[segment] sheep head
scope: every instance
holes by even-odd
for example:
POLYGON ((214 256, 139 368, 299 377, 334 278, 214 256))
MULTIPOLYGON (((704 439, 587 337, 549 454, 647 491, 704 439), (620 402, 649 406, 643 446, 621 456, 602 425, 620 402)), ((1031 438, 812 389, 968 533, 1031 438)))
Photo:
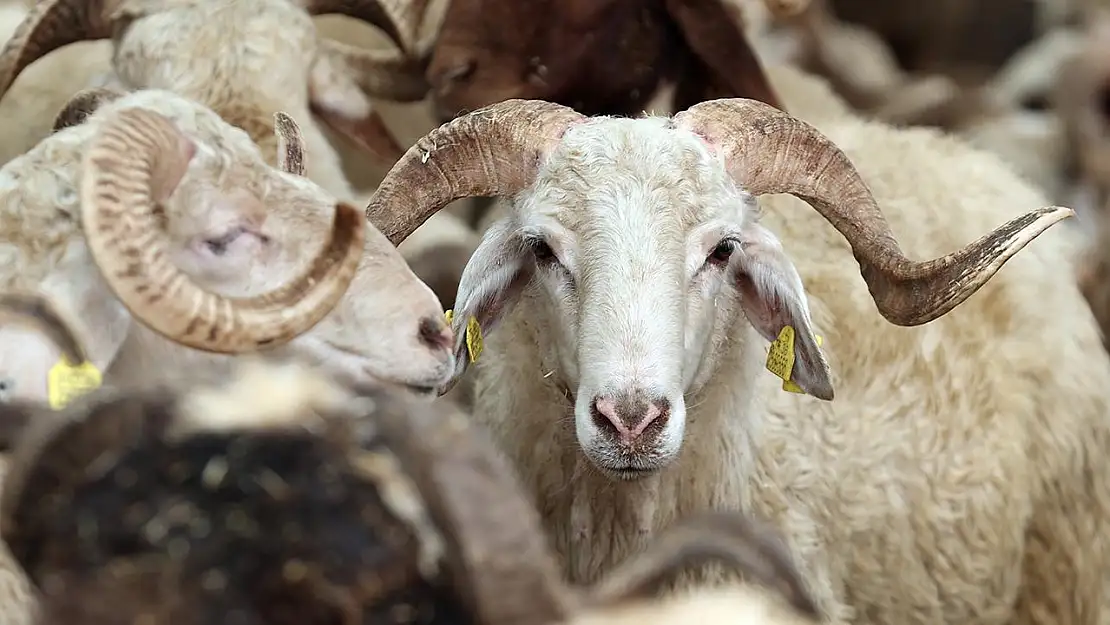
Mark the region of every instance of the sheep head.
POLYGON ((315 624, 378 622, 404 608, 409 622, 544 625, 645 601, 682 568, 715 561, 735 569, 743 578, 778 592, 802 615, 818 614, 780 537, 765 524, 733 513, 711 513, 686 519, 660 532, 647 550, 624 563, 594 589, 564 587, 540 529, 539 519, 491 441, 463 415, 412 401, 381 388, 346 387, 301 364, 243 361, 229 381, 182 382, 178 387, 89 395, 58 413, 33 415, 30 407, 0 407, 0 419, 27 424, 16 445, 0 503, 0 533, 41 596, 41 624, 193 623, 222 622, 236 613, 246 622, 315 624))
MULTIPOLYGON (((253 142, 205 107, 169 92, 139 91, 101 105, 79 125, 67 127, 45 139, 41 149, 23 158, 48 158, 54 149, 80 149, 82 170, 72 204, 63 207, 84 230, 84 245, 68 244, 65 259, 51 268, 52 295, 61 310, 80 320, 78 333, 85 337, 89 361, 102 372, 112 363, 130 329, 94 349, 88 337, 104 335, 118 324, 114 314, 139 320, 141 346, 173 359, 164 349, 234 354, 264 349, 292 352, 326 364, 333 373, 357 381, 372 379, 402 383, 430 396, 453 372, 453 337, 435 295, 412 272, 392 243, 365 222, 357 209, 338 201, 300 174, 303 148, 295 121, 283 114, 276 115, 283 171, 266 165, 253 142), (99 308, 89 306, 92 291, 96 298, 123 303, 99 308)), ((24 398, 45 398, 47 373, 61 357, 57 346, 39 333, 4 329, 1 353, 13 371, 37 378, 24 398)), ((11 245, 20 245, 18 228, 35 229, 32 217, 25 226, 13 225, 11 245)), ((8 167, 35 169, 35 162, 16 160, 8 167)), ((80 93, 67 109, 78 108, 89 99, 80 93)))
POLYGON ((441 117, 448 119, 459 113, 510 98, 542 99, 561 103, 588 114, 638 115, 663 81, 676 82, 676 107, 680 108, 711 97, 747 97, 778 105, 778 100, 732 12, 719 0, 647 0, 555 0, 520 2, 497 0, 451 0, 426 72, 441 117))
POLYGON ((745 340, 723 334, 740 310, 760 337, 773 342, 788 325, 795 331, 793 380, 803 392, 828 401, 834 396, 828 366, 815 338, 802 281, 775 234, 758 223, 756 195, 787 192, 805 200, 847 239, 880 313, 891 323, 908 326, 926 323, 949 312, 987 282, 1009 258, 1051 225, 1073 214, 1069 208, 1049 207, 1031 211, 948 256, 922 262, 911 261, 902 252, 872 194, 846 155, 813 127, 769 105, 750 100, 722 99, 696 105, 672 118, 590 118, 554 103, 514 100, 487 107, 443 125, 416 143, 390 172, 369 202, 367 217, 396 241, 448 202, 467 196, 498 195, 512 199, 508 216, 490 226, 463 273, 454 309, 457 374, 468 367, 466 329, 473 318, 487 335, 526 292, 551 314, 535 321, 555 356, 538 366, 557 371, 573 404, 578 441, 593 464, 617 477, 630 478, 663 467, 678 454, 685 425, 684 398, 713 374, 722 342, 745 340))
POLYGON ((425 2, 305 0, 241 0, 221 4, 197 0, 49 0, 36 4, 0 55, 0 97, 4 94, 21 71, 38 58, 71 42, 112 38, 115 47, 113 62, 117 79, 130 88, 167 89, 204 103, 269 148, 268 119, 274 109, 294 110, 291 103, 309 102, 314 113, 390 165, 402 151, 372 108, 368 96, 405 101, 420 100, 427 91, 419 65, 410 59, 410 51, 417 43, 415 29, 425 2), (310 16, 337 13, 366 21, 383 30, 399 47, 401 52, 384 54, 319 39, 310 16))

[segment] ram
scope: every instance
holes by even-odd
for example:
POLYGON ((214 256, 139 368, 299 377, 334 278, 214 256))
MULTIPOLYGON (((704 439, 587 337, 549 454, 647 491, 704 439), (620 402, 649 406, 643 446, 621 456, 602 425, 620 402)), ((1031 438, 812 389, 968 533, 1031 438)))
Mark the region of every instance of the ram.
POLYGON ((378 189, 367 210, 371 222, 396 241, 447 202, 467 194, 508 198, 507 213, 489 228, 465 270, 454 307, 458 375, 470 366, 469 347, 480 328, 485 345, 476 362, 474 418, 488 425, 530 491, 571 580, 590 583, 674 519, 711 508, 753 511, 772 519, 797 551, 821 610, 831 619, 868 623, 1001 622, 1045 611, 1061 622, 1097 622, 1107 558, 1107 483, 1097 479, 1110 452, 1110 424, 1106 420, 1110 371, 1093 321, 1071 276, 1066 232, 1058 232, 1012 258, 1039 233, 1073 212, 1056 206, 1015 214, 1045 201, 995 158, 931 131, 898 129, 848 116, 834 99, 825 118, 820 102, 784 104, 810 111, 811 124, 753 100, 725 99, 698 104, 672 118, 589 118, 555 103, 513 100, 491 105, 444 125, 412 147, 378 189), (930 256, 967 244, 959 251, 919 263, 906 256, 930 256), (765 352, 778 383, 760 371, 765 352))
MULTIPOLYGON (((759 585, 726 594, 692 597, 660 606, 665 614, 711 617, 714 622, 731 622, 721 608, 776 624, 815 622, 814 607, 781 540, 763 524, 739 515, 707 514, 678 522, 596 588, 582 589, 563 585, 541 532, 535 510, 528 505, 508 466, 481 430, 462 415, 444 407, 418 403, 385 389, 343 385, 304 363, 242 360, 227 380, 185 375, 170 386, 90 394, 57 414, 28 406, 0 406, 0 422, 20 428, 2 498, 0 530, 16 561, 40 595, 38 624, 188 623, 240 622, 318 624, 342 622, 478 623, 536 625, 631 617, 647 608, 658 584, 691 564, 713 561, 735 569, 759 585)), ((26 598, 5 610, 34 608, 26 598)), ((646 622, 669 622, 661 615, 646 622)))
MULTIPOLYGON (((166 89, 204 104, 253 137, 269 161, 276 152, 272 127, 272 114, 282 110, 301 122, 306 144, 308 177, 336 197, 348 202, 360 197, 345 176, 336 150, 322 132, 325 124, 374 155, 388 168, 402 153, 366 95, 400 101, 420 100, 428 90, 415 62, 409 59, 408 51, 421 43, 416 36, 426 2, 384 3, 374 0, 351 2, 268 0, 241 0, 234 2, 167 2, 163 0, 133 0, 120 4, 63 0, 51 0, 36 4, 0 55, 0 97, 29 64, 60 47, 85 40, 112 38, 112 72, 104 84, 129 89, 166 89), (389 36, 399 50, 363 49, 319 36, 311 16, 331 13, 348 15, 376 26, 389 36)), ((431 226, 444 246, 472 251, 475 239, 446 236, 449 227, 431 226)))
MULTIPOLYGON (((442 382, 453 368, 452 337, 436 297, 412 272, 391 243, 373 228, 363 228, 361 214, 300 175, 303 147, 293 119, 278 114, 283 171, 266 165, 254 141, 206 107, 168 91, 147 90, 107 98, 78 94, 70 109, 99 106, 79 124, 64 127, 0 170, 0 258, 5 269, 0 289, 41 292, 74 324, 92 367, 118 383, 155 379, 180 367, 222 368, 238 353, 260 349, 293 352, 326 365, 337 376, 387 379, 425 391, 442 382)), ((7 379, 16 398, 48 400, 48 380, 81 379, 71 368, 83 364, 61 360, 58 347, 38 332, 7 326, 0 328, 0 377, 7 379)), ((83 117, 70 110, 58 118, 83 117)))

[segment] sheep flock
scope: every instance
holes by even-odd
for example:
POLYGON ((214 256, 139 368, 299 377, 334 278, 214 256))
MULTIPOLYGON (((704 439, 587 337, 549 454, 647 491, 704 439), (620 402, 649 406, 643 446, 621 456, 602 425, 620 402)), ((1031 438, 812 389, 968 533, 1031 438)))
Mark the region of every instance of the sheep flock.
POLYGON ((0 625, 1110 625, 1110 2, 1094 0, 529 0, 0 0, 0 456, 0 625))

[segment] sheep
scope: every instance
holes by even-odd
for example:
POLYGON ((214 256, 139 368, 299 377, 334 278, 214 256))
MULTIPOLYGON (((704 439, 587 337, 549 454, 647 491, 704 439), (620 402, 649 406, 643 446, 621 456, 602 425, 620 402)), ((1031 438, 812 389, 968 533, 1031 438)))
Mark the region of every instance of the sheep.
MULTIPOLYGON (((718 0, 626 2, 618 0, 563 2, 506 2, 502 0, 451 0, 442 21, 425 73, 441 121, 491 102, 511 98, 533 98, 561 102, 588 114, 637 115, 661 88, 673 88, 673 106, 679 109, 714 96, 751 97, 777 106, 779 99, 767 82, 758 59, 735 20, 735 10, 718 0)), ((797 11, 804 4, 796 2, 773 3, 782 12, 797 11)))
POLYGON ((658 541, 593 588, 568 587, 560 579, 536 517, 489 438, 459 413, 415 402, 385 388, 341 385, 320 370, 295 361, 242 360, 226 380, 187 375, 170 386, 90 394, 55 414, 30 406, 0 406, 0 422, 21 426, 1 500, 0 533, 36 591, 37 605, 9 601, 4 611, 34 610, 37 624, 182 623, 224 622, 317 624, 339 622, 485 623, 511 625, 597 622, 613 616, 626 619, 647 608, 659 583, 685 566, 711 560, 732 567, 758 586, 719 595, 702 595, 662 604, 663 613, 712 616, 714 622, 731 622, 721 608, 773 625, 816 622, 815 608, 780 537, 757 519, 720 513, 688 518, 660 533, 658 541))
POLYGON ((7 90, 21 71, 38 58, 69 43, 106 38, 113 39, 113 68, 107 86, 171 90, 203 103, 252 136, 267 155, 273 154, 272 114, 280 109, 303 121, 308 153, 312 154, 308 176, 338 198, 353 199, 355 193, 341 171, 338 158, 309 111, 391 163, 401 154, 363 93, 406 99, 423 97, 426 88, 402 54, 378 54, 318 38, 310 15, 341 12, 372 23, 388 33, 404 53, 410 28, 398 5, 370 0, 359 2, 252 0, 224 3, 133 0, 117 7, 99 4, 87 7, 72 0, 53 0, 36 4, 0 54, 0 96, 7 90), (196 51, 215 50, 219 54, 200 54, 196 51))
MULTIPOLYGON (((430 394, 454 369, 450 332, 436 296, 411 271, 393 245, 373 228, 364 228, 358 211, 303 177, 303 144, 295 121, 283 114, 277 115, 281 170, 268 167, 253 140, 208 108, 169 91, 143 90, 106 98, 77 94, 71 106, 100 105, 79 124, 62 128, 0 170, 0 260, 5 268, 0 289, 43 292, 74 325, 88 355, 88 363, 63 363, 57 346, 36 332, 16 327, 0 327, 0 377, 15 382, 9 396, 45 402, 49 399, 48 372, 80 365, 120 384, 171 375, 173 366, 222 369, 243 351, 291 352, 325 365, 335 375, 353 379, 379 378, 409 385, 414 392, 430 394), (128 180, 149 181, 121 188, 128 180)), ((58 117, 81 118, 65 111, 58 117)))
MULTIPOLYGON (((337 153, 325 136, 316 118, 390 165, 403 153, 367 99, 367 94, 404 101, 423 98, 428 87, 408 55, 423 46, 428 35, 413 32, 421 22, 423 3, 342 2, 270 0, 244 0, 228 3, 134 0, 99 17, 96 9, 74 10, 75 0, 54 0, 37 4, 0 55, 0 95, 30 62, 72 41, 110 37, 114 41, 112 82, 128 88, 166 89, 198 101, 247 132, 269 158, 276 154, 271 117, 279 109, 301 121, 306 144, 308 177, 343 201, 356 201, 356 192, 343 173, 337 153), (390 36, 401 52, 363 49, 318 37, 311 15, 338 12, 375 25, 390 36)), ((448 244, 473 250, 476 238, 448 238, 448 244)))
MULTIPOLYGON (((458 118, 418 141, 381 184, 366 215, 387 236, 396 241, 449 200, 470 194, 508 198, 508 213, 489 228, 466 268, 453 309, 457 377, 471 366, 469 343, 484 342, 476 360, 473 418, 488 426, 528 490, 571 581, 589 584, 675 519, 707 510, 736 509, 767 517, 788 537, 821 612, 831 623, 970 623, 1098 621, 1110 531, 1110 494, 1100 459, 1110 456, 1110 363, 1068 268, 1069 231, 1058 229, 1022 254, 1017 251, 1072 211, 1052 206, 1020 215, 951 255, 917 264, 904 256, 943 253, 1043 199, 996 158, 931 130, 894 128, 839 112, 823 118, 821 102, 783 101, 788 109, 807 110, 807 122, 749 99, 702 102, 672 118, 590 118, 555 103, 509 100, 458 118), (768 367, 781 380, 758 374, 767 344, 768 367), (851 277, 854 256, 864 283, 851 277)), ((685 577, 678 587, 724 580, 707 572, 685 577)))

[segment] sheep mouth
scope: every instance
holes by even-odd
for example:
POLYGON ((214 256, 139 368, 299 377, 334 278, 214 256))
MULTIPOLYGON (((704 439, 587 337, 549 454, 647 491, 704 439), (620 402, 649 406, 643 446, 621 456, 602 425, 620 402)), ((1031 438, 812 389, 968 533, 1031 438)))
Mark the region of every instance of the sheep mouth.
POLYGON ((613 481, 634 481, 643 479, 656 474, 661 470, 662 465, 642 458, 632 459, 616 459, 610 458, 603 462, 590 458, 592 464, 604 475, 613 481))
POLYGON ((613 479, 620 481, 634 481, 646 478, 658 472, 658 468, 649 468, 627 467, 619 469, 602 469, 603 472, 607 474, 613 479))
MULTIPOLYGON (((407 391, 421 398, 432 398, 436 397, 446 375, 437 375, 416 379, 393 376, 382 372, 383 367, 349 348, 325 340, 301 342, 301 351, 319 365, 350 384, 361 385, 365 384, 393 386, 407 391)), ((436 368, 445 371, 452 371, 453 361, 436 368)))

